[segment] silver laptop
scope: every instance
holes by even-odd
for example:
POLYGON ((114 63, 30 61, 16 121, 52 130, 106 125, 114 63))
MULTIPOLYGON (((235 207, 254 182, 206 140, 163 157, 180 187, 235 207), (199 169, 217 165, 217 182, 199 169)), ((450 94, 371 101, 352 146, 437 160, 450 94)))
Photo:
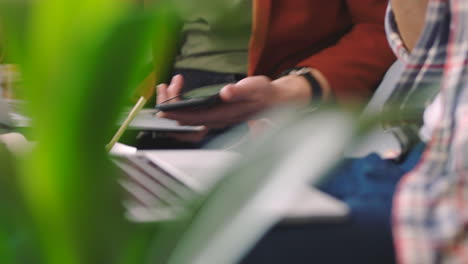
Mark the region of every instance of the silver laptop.
POLYGON ((30 118, 26 117, 22 112, 24 107, 25 102, 20 100, 4 99, 0 99, 0 129, 11 130, 9 129, 27 127, 30 125, 30 118))
MULTIPOLYGON (((185 210, 188 201, 207 193, 213 185, 221 182, 226 188, 226 181, 232 180, 235 186, 242 185, 242 190, 254 196, 256 192, 276 190, 271 200, 261 203, 272 210, 284 210, 284 218, 290 220, 312 220, 340 221, 345 220, 350 210, 346 204, 307 185, 311 182, 316 182, 321 173, 341 158, 344 146, 348 144, 352 133, 345 134, 341 131, 352 131, 353 121, 347 116, 340 113, 324 113, 298 121, 288 118, 293 122, 284 124, 275 129, 267 139, 259 141, 257 147, 253 146, 250 152, 244 153, 240 156, 231 152, 215 150, 138 151, 136 155, 116 158, 115 162, 127 176, 120 182, 129 195, 127 205, 129 217, 136 221, 156 221, 172 219, 185 210), (276 198, 289 192, 290 201, 285 204, 284 199, 276 202, 276 198), (273 179, 281 179, 282 185, 268 187, 270 182, 275 184, 273 179), (313 158, 314 162, 309 162, 310 155, 320 155, 313 158), (317 124, 322 124, 321 129, 315 129, 317 124)), ((241 193, 239 199, 243 199, 241 193)))
POLYGON ((0 133, 3 132, 5 132, 9 130, 13 127, 13 123, 10 117, 10 112, 8 103, 6 100, 2 99, 1 101, 0 99, 0 133))

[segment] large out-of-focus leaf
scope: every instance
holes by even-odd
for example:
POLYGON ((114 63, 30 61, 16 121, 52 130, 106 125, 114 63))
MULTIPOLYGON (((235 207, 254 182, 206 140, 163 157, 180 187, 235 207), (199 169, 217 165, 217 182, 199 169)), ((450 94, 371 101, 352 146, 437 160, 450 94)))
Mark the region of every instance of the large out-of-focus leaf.
POLYGON ((4 146, 0 144, 0 235, 0 259, 2 263, 33 263, 39 259, 38 244, 38 239, 33 234, 31 222, 31 217, 25 205, 24 197, 21 194, 20 187, 18 184, 18 170, 14 167, 16 160, 7 150, 4 146))
MULTIPOLYGON (((162 8, 146 14, 139 10, 132 10, 127 4, 113 0, 48 0, 24 2, 1 0, 0 11, 8 45, 8 51, 21 67, 25 99, 29 102, 28 114, 33 118, 31 134, 38 143, 31 154, 22 160, 18 176, 19 191, 30 215, 33 230, 24 230, 37 239, 40 245, 37 263, 117 263, 121 255, 126 255, 127 237, 131 231, 123 218, 114 172, 111 168, 104 147, 111 136, 121 105, 130 94, 139 77, 138 70, 143 69, 154 32, 157 36, 159 29, 166 27, 164 20, 154 19, 163 14, 157 10, 168 10, 162 8)), ((0 232, 0 245, 9 245, 2 238, 5 234, 0 232)))
POLYGON ((193 202, 191 210, 177 221, 167 223, 155 239, 151 256, 146 263, 169 263, 173 264, 194 263, 236 263, 246 252, 269 228, 283 217, 284 210, 289 207, 291 199, 304 186, 311 182, 316 183, 323 177, 326 171, 339 161, 347 143, 351 141, 354 134, 354 117, 349 113, 342 113, 334 111, 320 111, 313 115, 298 114, 297 109, 286 111, 279 111, 282 120, 275 128, 271 129, 267 137, 258 138, 255 143, 250 145, 247 151, 242 152, 243 158, 223 173, 223 177, 205 197, 193 202), (322 128, 320 130, 312 129, 318 125, 322 128))

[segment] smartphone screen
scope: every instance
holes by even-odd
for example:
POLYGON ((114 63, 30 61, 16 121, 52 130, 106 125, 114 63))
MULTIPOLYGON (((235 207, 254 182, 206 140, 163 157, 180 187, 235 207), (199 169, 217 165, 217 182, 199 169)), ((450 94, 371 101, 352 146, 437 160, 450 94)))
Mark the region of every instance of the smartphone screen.
POLYGON ((156 108, 162 111, 172 111, 188 109, 197 109, 209 107, 222 102, 218 92, 228 83, 221 84, 206 86, 194 89, 185 93, 181 96, 182 101, 172 102, 174 103, 168 102, 156 105, 156 108))

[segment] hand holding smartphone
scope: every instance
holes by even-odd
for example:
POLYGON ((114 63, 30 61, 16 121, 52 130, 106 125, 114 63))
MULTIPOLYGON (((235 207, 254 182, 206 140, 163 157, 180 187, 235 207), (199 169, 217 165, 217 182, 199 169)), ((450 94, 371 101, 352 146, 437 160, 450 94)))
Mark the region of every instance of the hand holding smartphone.
POLYGON ((187 92, 180 95, 179 96, 182 100, 173 103, 165 102, 156 105, 156 108, 161 111, 171 111, 193 109, 197 109, 209 107, 218 104, 222 102, 218 92, 228 83, 224 83, 222 84, 213 85, 201 87, 187 92))

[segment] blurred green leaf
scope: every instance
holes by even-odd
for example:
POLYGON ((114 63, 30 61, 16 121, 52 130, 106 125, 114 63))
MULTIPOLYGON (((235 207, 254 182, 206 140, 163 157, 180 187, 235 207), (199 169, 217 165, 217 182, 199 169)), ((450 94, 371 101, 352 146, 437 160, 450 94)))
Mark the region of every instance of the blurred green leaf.
MULTIPOLYGON (((33 120, 31 133, 38 142, 32 153, 21 161, 17 178, 18 193, 25 206, 25 213, 32 220, 24 225, 12 223, 14 231, 29 233, 32 245, 40 251, 35 262, 40 263, 117 263, 123 255, 130 259, 137 258, 124 248, 129 247, 130 252, 145 252, 140 247, 132 245, 133 241, 142 247, 141 240, 134 238, 139 233, 123 217, 116 177, 104 148, 111 136, 121 107, 135 87, 147 62, 148 52, 151 48, 153 35, 167 26, 164 19, 158 19, 168 7, 156 9, 146 13, 121 2, 117 3, 113 0, 87 0, 65 1, 51 0, 24 2, 4 0, 0 2, 1 16, 7 38, 8 50, 20 64, 25 88, 25 99, 29 100, 28 111, 33 120)), ((0 246, 12 246, 12 235, 2 232, 4 225, 0 227, 0 246)), ((18 262, 29 263, 14 255, 18 262)))

